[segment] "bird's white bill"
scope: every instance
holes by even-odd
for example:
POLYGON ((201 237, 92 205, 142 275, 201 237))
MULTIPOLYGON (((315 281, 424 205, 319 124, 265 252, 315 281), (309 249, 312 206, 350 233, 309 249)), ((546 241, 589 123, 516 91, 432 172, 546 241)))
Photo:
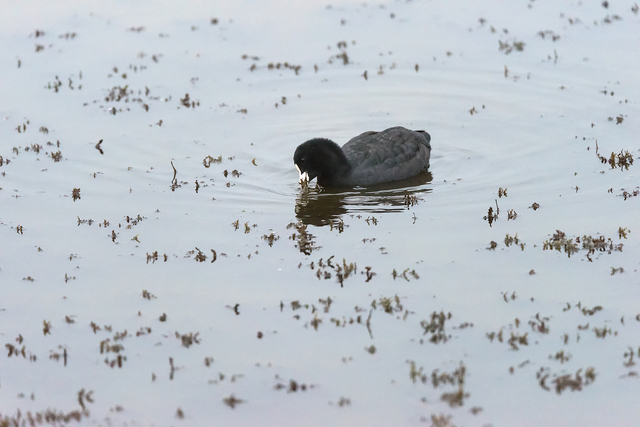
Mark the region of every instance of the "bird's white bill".
POLYGON ((301 172, 297 164, 295 166, 299 174, 299 183, 303 185, 304 185, 308 184, 309 180, 309 176, 307 172, 301 172))

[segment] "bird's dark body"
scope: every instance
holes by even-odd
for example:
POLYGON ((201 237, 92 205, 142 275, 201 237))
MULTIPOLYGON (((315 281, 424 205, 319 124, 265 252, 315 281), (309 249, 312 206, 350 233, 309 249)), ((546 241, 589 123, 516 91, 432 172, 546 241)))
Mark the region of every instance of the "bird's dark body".
POLYGON ((428 168, 431 150, 430 135, 424 131, 414 131, 401 127, 393 127, 380 132, 369 131, 353 138, 342 147, 327 139, 313 139, 300 145, 294 155, 294 162, 301 172, 307 172, 310 180, 316 177, 320 186, 363 186, 409 178, 428 168))

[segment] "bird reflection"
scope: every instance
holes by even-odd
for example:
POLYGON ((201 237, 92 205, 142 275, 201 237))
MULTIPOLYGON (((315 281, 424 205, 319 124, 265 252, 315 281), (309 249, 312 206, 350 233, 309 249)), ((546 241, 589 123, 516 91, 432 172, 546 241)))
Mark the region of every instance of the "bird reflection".
POLYGON ((301 190, 296 199, 295 211, 297 219, 308 225, 320 226, 329 225, 331 221, 336 220, 348 213, 376 213, 399 212, 407 208, 407 196, 417 196, 429 193, 433 190, 428 185, 434 180, 430 171, 424 171, 418 175, 406 180, 374 185, 364 188, 358 187, 347 189, 341 188, 337 189, 316 187, 309 187, 301 190))

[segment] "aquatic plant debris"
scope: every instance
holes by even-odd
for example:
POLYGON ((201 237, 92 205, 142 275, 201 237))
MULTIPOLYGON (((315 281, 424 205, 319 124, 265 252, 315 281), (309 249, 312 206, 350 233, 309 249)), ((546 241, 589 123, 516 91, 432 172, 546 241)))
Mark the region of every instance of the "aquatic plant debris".
POLYGON ((487 1, 294 3, 254 2, 183 3, 177 8, 161 0, 152 9, 140 3, 37 3, 27 0, 5 4, 0 19, 4 37, 2 104, 0 159, 0 310, 1 366, 12 366, 0 379, 0 425, 211 425, 300 425, 302 413, 306 425, 548 425, 631 425, 640 415, 633 388, 640 377, 640 313, 636 297, 640 274, 638 227, 638 106, 640 58, 634 37, 640 15, 636 2, 513 2, 496 7, 487 1), (344 144, 351 136, 392 126, 423 129, 432 135, 433 155, 429 169, 406 181, 385 185, 336 189, 300 184, 291 157, 298 143, 320 136, 344 144))

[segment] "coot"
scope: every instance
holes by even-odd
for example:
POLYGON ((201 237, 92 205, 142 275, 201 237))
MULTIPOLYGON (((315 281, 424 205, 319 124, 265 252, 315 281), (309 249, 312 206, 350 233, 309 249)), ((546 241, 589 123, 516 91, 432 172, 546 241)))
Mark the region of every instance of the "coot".
POLYGON ((320 138, 311 139, 298 146, 293 157, 294 163, 300 175, 301 182, 311 180, 317 177, 317 183, 322 186, 334 187, 339 186, 362 186, 405 179, 414 176, 428 168, 431 150, 430 135, 422 130, 414 131, 398 126, 379 132, 369 131, 353 138, 341 148, 334 142, 328 139, 320 138))

